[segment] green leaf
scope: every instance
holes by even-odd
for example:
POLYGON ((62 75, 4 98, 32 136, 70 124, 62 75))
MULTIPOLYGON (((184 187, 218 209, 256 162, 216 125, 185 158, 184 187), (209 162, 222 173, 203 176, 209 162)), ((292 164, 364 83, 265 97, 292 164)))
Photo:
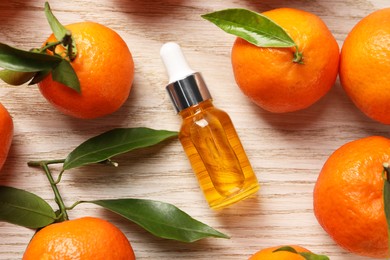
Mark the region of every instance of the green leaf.
POLYGON ((79 93, 81 92, 79 79, 78 79, 77 75, 74 70, 69 61, 68 61, 64 59, 57 67, 53 69, 52 74, 52 76, 53 80, 63 84, 76 91, 79 93))
POLYGON ((1 70, 0 73, 0 79, 1 79, 8 84, 16 86, 21 85, 27 82, 33 78, 36 73, 37 72, 23 72, 8 70, 1 70))
POLYGON ((14 224, 30 228, 40 228, 50 224, 54 222, 56 218, 55 213, 51 207, 46 201, 34 194, 23 190, 5 186, 0 186, 0 221, 5 221, 14 224))
POLYGON ((71 37, 71 32, 64 27, 54 15, 51 10, 50 6, 48 2, 45 2, 45 14, 47 19, 56 39, 63 42, 63 44, 61 44, 71 52, 69 53, 68 51, 68 54, 71 60, 72 60, 76 57, 77 53, 76 44, 72 36, 71 37), (69 38, 69 36, 71 40, 69 42, 65 39, 69 38))
POLYGON ((384 186, 383 191, 384 207, 387 225, 388 233, 388 243, 389 257, 390 255, 390 172, 389 165, 390 164, 386 163, 384 165, 384 186))
POLYGON ((116 199, 112 200, 83 201, 83 203, 93 203, 120 215, 142 227, 157 237, 185 242, 193 242, 207 237, 228 238, 228 236, 193 218, 186 213, 171 204, 158 201, 139 199, 116 199))
POLYGON ((324 255, 318 255, 311 252, 297 252, 293 247, 287 246, 283 246, 285 247, 281 247, 273 251, 274 252, 283 251, 287 251, 292 253, 301 255, 303 257, 307 260, 329 260, 329 257, 328 257, 324 255))
POLYGON ((36 72, 46 70, 50 70, 56 67, 63 59, 59 57, 41 53, 25 51, 17 49, 5 44, 0 43, 0 67, 10 70, 14 71, 25 72, 36 72))
POLYGON ((273 252, 286 251, 297 254, 299 253, 292 247, 288 246, 284 246, 282 247, 281 247, 273 251, 273 252))
POLYGON ((324 255, 319 255, 309 252, 301 252, 298 254, 302 256, 307 260, 329 260, 329 257, 324 255))
POLYGON ((237 8, 239 9, 227 9, 202 15, 201 17, 213 23, 226 32, 242 38, 255 45, 261 47, 294 47, 296 45, 292 38, 286 33, 284 29, 270 19, 263 15, 249 10, 237 8))
POLYGON ((143 127, 138 128, 116 128, 89 139, 74 149, 67 157, 62 168, 65 170, 93 163, 101 162, 117 155, 128 152, 135 149, 142 148, 155 145, 171 137, 177 136, 177 132, 162 130, 156 130, 143 127))

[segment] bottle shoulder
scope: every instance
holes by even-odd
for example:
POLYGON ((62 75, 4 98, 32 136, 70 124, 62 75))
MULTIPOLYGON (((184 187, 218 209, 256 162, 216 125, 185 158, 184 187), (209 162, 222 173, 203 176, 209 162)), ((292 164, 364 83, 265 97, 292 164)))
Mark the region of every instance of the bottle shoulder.
POLYGON ((183 119, 186 119, 194 117, 200 117, 209 115, 220 116, 228 116, 228 114, 224 111, 214 106, 211 100, 207 100, 207 101, 202 102, 195 106, 190 107, 184 110, 179 113, 183 119))
POLYGON ((212 129, 227 128, 233 128, 232 122, 228 114, 224 111, 213 106, 209 106, 207 109, 203 109, 184 118, 181 127, 181 134, 188 133, 197 129, 202 129, 207 128, 211 131, 215 131, 212 129))
POLYGON ((187 114, 187 116, 183 117, 183 123, 195 122, 201 120, 211 121, 215 120, 222 121, 230 121, 230 118, 228 114, 224 111, 220 109, 213 106, 209 107, 195 110, 190 113, 187 114))

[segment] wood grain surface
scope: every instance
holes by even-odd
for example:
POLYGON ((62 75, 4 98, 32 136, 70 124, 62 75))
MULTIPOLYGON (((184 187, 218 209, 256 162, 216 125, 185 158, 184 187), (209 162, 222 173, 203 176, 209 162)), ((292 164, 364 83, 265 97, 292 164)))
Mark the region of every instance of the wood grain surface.
MULTIPOLYGON (((63 24, 87 20, 99 22, 117 31, 130 47, 135 63, 135 78, 131 94, 125 105, 113 114, 96 120, 79 120, 61 114, 45 101, 36 86, 10 86, 0 81, 0 101, 13 116, 15 127, 13 144, 7 161, 0 175, 0 184, 25 189, 47 199, 52 206, 56 207, 50 187, 45 176, 39 169, 29 168, 26 163, 30 160, 62 159, 75 147, 88 138, 115 127, 133 127, 144 126, 160 129, 178 130, 181 120, 175 113, 165 91, 167 77, 159 56, 159 49, 166 41, 176 41, 181 45, 191 66, 202 73, 214 98, 214 104, 230 114, 261 185, 258 196, 221 211, 213 211, 208 208, 180 144, 177 140, 115 158, 120 163, 118 168, 95 165, 72 170, 65 174, 59 187, 67 205, 79 200, 134 197, 159 200, 174 204, 194 217, 231 236, 231 239, 207 239, 190 244, 165 240, 154 237, 136 225, 93 205, 81 205, 69 212, 71 219, 87 215, 103 217, 119 226, 131 242, 138 259, 246 259, 261 248, 284 244, 298 244, 336 260, 362 260, 366 258, 350 254, 336 245, 318 224, 313 214, 312 193, 315 182, 321 168, 330 153, 346 142, 370 135, 389 136, 389 127, 368 119, 351 103, 338 82, 324 98, 306 110, 284 114, 272 114, 262 110, 250 102, 240 91, 235 83, 230 62, 230 50, 235 37, 227 34, 201 18, 201 14, 226 8, 241 7, 260 12, 279 7, 292 7, 309 11, 321 17, 335 36, 340 46, 351 28, 362 18, 375 10, 386 7, 389 0, 234 0, 212 1, 178 0, 137 0, 65 1, 51 0, 50 4, 55 14, 63 24)), ((0 5, 0 41, 24 49, 40 46, 51 31, 44 16, 42 0, 1 0, 0 5)), ((0 222, 0 259, 20 259, 33 234, 32 230, 0 222)))

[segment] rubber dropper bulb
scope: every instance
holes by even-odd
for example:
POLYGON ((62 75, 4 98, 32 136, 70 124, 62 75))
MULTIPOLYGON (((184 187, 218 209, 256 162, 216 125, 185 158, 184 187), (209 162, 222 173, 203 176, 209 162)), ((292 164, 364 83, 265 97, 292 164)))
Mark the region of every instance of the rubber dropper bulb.
POLYGON ((189 66, 178 44, 173 42, 168 42, 161 47, 160 54, 168 74, 169 78, 169 82, 166 88, 167 91, 175 108, 176 112, 179 112, 187 108, 198 104, 203 101, 211 99, 211 96, 203 79, 199 72, 194 72, 189 66))
POLYGON ((174 42, 167 42, 161 47, 160 51, 160 55, 164 64, 169 77, 169 84, 183 79, 190 75, 196 73, 189 66, 184 56, 180 46, 174 42))

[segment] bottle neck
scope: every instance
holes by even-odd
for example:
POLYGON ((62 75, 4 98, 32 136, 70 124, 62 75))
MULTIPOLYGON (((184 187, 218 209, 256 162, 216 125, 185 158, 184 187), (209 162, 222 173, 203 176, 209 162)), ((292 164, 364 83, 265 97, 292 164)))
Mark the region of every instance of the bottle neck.
POLYGON ((171 83, 166 86, 166 89, 170 97, 176 111, 179 112, 185 109, 196 105, 206 100, 211 99, 211 96, 203 79, 200 73, 196 72, 184 78, 171 83))
POLYGON ((197 104, 182 110, 178 114, 184 119, 195 115, 203 112, 208 109, 213 107, 212 99, 208 99, 197 104))

